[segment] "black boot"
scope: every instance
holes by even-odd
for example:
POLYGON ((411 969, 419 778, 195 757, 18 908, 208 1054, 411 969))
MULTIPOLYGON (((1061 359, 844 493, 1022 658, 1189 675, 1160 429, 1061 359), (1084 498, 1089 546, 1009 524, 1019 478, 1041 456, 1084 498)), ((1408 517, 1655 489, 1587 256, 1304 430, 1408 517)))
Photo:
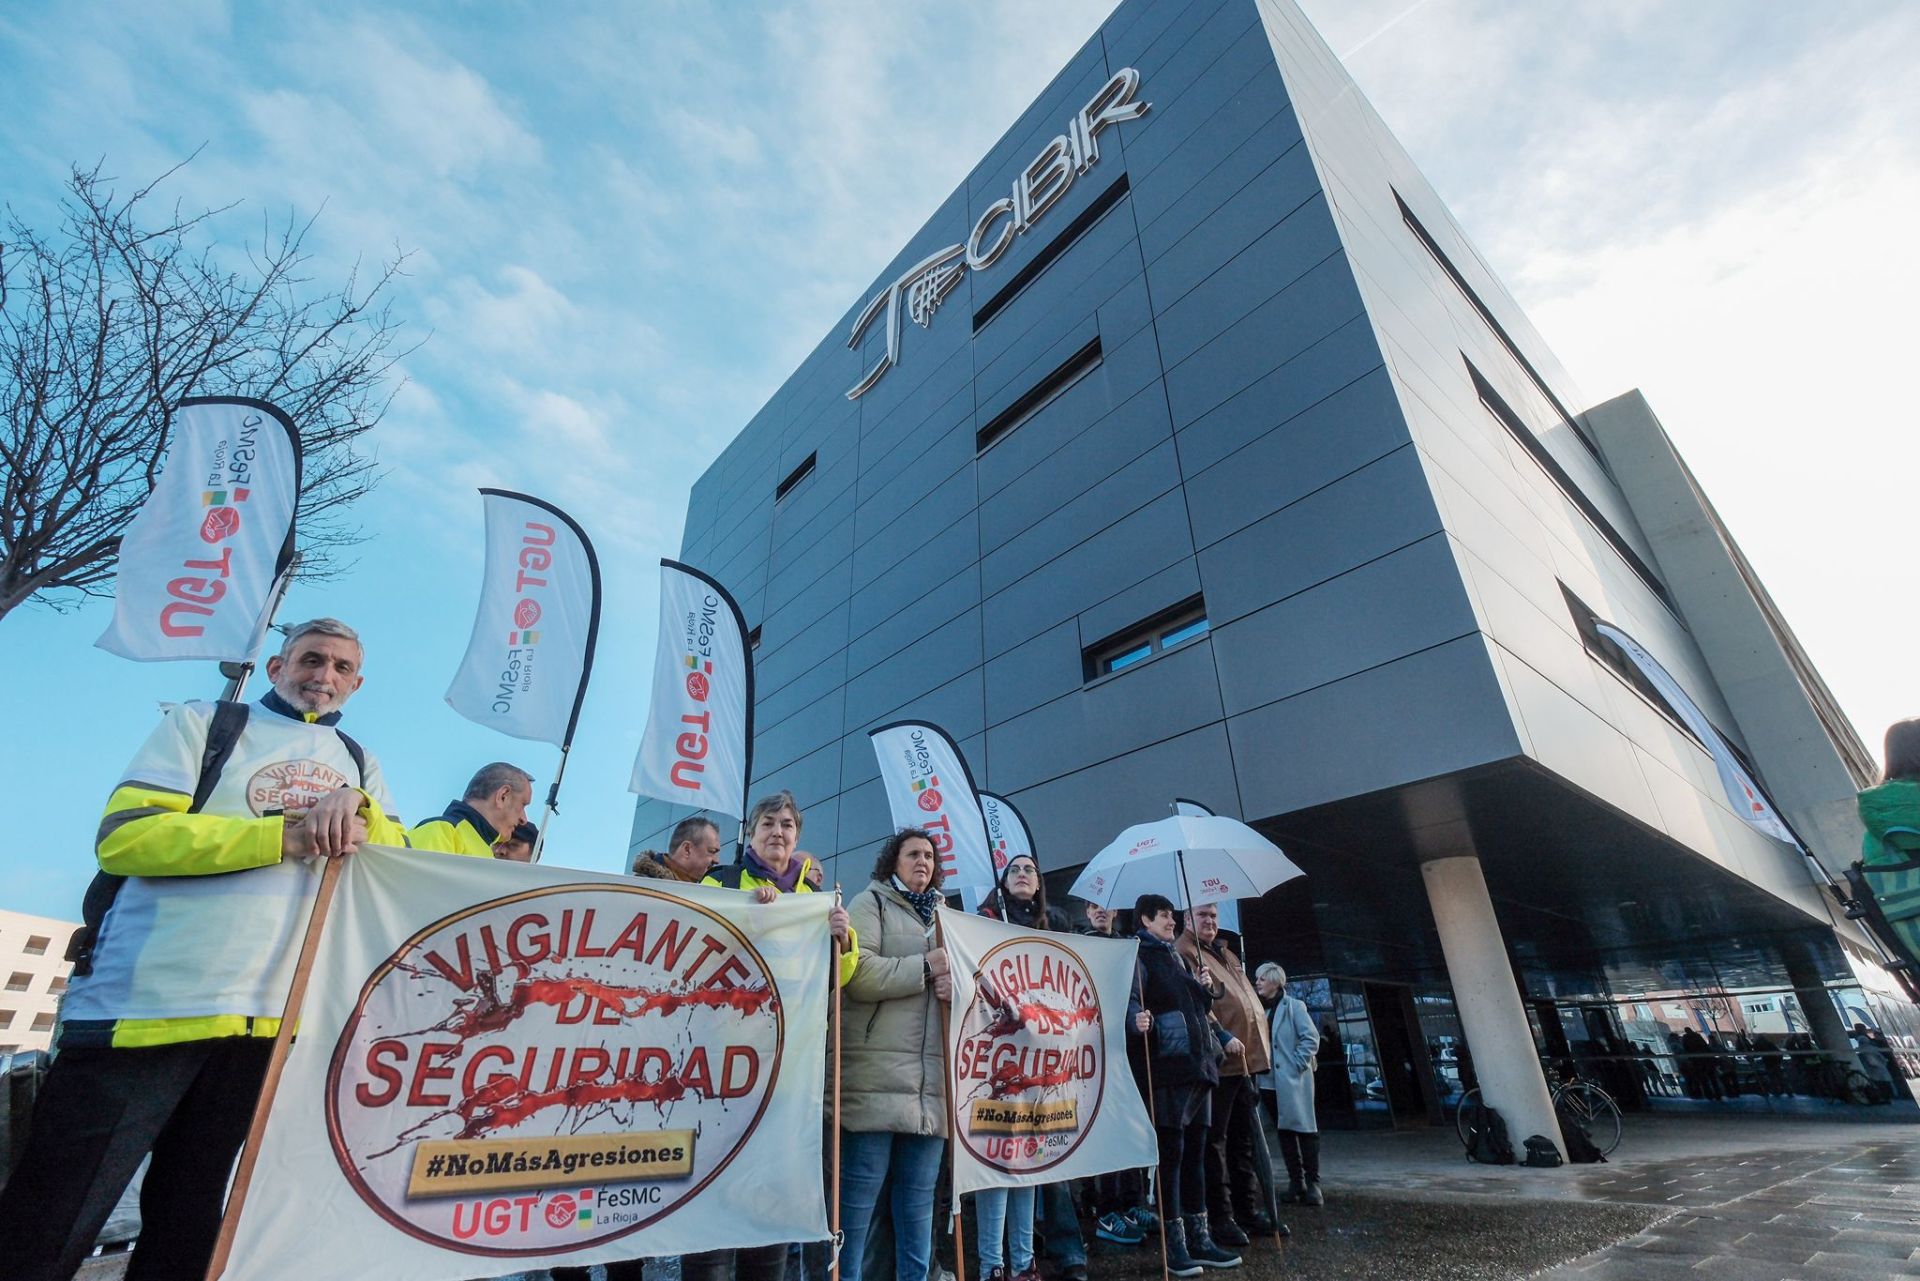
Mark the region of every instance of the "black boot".
POLYGON ((1188 1216, 1185 1220, 1187 1232, 1187 1253, 1202 1266, 1217 1269, 1227 1269, 1238 1267, 1242 1261, 1241 1256, 1221 1247, 1209 1234, 1207 1215, 1188 1216))
POLYGON ((1183 1221, 1176 1216, 1164 1222, 1162 1227, 1167 1267, 1171 1275, 1181 1277, 1191 1277, 1199 1275, 1203 1270, 1202 1265, 1189 1254, 1186 1243, 1186 1235, 1183 1221))
POLYGON ((1231 1248, 1243 1247, 1249 1244, 1249 1236, 1232 1214, 1223 1211, 1210 1213, 1207 1220, 1210 1237, 1220 1245, 1231 1248))

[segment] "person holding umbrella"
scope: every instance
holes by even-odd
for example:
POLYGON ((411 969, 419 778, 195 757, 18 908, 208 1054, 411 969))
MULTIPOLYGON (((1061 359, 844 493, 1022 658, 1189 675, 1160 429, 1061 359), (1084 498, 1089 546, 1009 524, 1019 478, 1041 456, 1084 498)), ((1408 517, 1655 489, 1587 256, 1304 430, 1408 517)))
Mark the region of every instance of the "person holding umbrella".
POLYGON ((1134 909, 1140 943, 1134 997, 1128 1004, 1132 1034, 1145 1038, 1152 1082, 1152 1108, 1160 1155, 1163 1237, 1168 1268, 1175 1276, 1195 1276, 1204 1268, 1226 1269, 1240 1266, 1241 1257, 1220 1247, 1208 1230, 1205 1162, 1212 1090, 1220 1078, 1220 1061, 1245 1051, 1245 1046, 1211 1021, 1210 973, 1203 967, 1196 975, 1173 946, 1178 920, 1172 900, 1151 892, 1137 899, 1134 909))
POLYGON ((1220 1077, 1212 1096, 1207 1161, 1209 1227, 1216 1240, 1230 1249, 1250 1244, 1245 1227, 1271 1231, 1272 1226, 1257 1203, 1262 1190, 1255 1164, 1255 1132, 1260 1123, 1257 1112, 1258 1092, 1253 1082, 1267 1071, 1270 1063, 1267 1021, 1264 1008, 1238 957, 1221 935, 1218 904, 1201 902, 1188 914, 1191 927, 1179 936, 1177 947, 1190 966, 1210 972, 1214 1020, 1246 1049, 1220 1063, 1220 1077))

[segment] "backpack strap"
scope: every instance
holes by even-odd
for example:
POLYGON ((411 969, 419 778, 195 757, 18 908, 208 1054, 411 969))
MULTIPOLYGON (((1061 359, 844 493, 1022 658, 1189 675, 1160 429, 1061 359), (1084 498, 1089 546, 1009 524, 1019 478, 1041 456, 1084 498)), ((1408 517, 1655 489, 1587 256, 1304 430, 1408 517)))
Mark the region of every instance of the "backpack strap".
POLYGON ((366 783, 366 753, 364 747, 350 736, 336 727, 335 732, 355 764, 359 786, 364 788, 366 783))
POLYGON ((224 700, 217 703, 209 727, 201 758, 198 780, 187 813, 200 813, 212 795, 249 719, 250 708, 249 704, 224 700))
MULTIPOLYGON (((223 700, 216 703, 202 751, 198 776, 186 813, 198 813, 204 810, 249 720, 249 704, 223 700)), ((72 936, 65 957, 72 964, 75 977, 84 977, 92 973, 92 956, 98 944, 104 921, 127 878, 101 870, 97 871, 84 896, 82 909, 83 927, 72 936)), ((361 753, 354 751, 356 763, 361 761, 361 753)))

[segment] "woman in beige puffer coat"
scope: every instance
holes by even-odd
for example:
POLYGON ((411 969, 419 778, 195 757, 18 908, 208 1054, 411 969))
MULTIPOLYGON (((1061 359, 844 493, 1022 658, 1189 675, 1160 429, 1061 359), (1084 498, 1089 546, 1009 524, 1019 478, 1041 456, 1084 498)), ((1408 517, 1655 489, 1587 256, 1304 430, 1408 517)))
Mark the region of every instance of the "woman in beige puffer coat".
POLYGON ((860 1281, 861 1263, 881 1188, 890 1174, 897 1278, 924 1278, 929 1269, 936 1184, 947 1132, 941 1005, 952 993, 946 954, 937 944, 933 922, 942 874, 929 832, 908 827, 883 844, 869 887, 853 899, 848 914, 862 946, 858 966, 845 985, 842 1018, 841 1103, 842 1152, 841 1225, 844 1237, 840 1260, 842 1281, 860 1281))

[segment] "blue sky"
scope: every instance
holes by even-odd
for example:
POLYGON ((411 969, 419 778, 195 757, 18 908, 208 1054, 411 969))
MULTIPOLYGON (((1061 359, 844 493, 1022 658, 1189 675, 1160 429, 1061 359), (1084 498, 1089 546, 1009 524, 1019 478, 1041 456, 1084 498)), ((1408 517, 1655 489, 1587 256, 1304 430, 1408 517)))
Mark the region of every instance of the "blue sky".
MULTIPOLYGON (((625 784, 646 704, 659 556, 676 553, 688 486, 1112 7, 1105 0, 927 5, 861 0, 745 5, 105 5, 27 1, 0 9, 0 197, 42 226, 73 161, 142 181, 204 146, 166 189, 190 206, 244 202, 220 224, 230 240, 257 234, 261 215, 321 213, 311 242, 321 280, 403 248, 412 254, 396 307, 421 345, 377 442, 386 480, 357 513, 370 537, 339 581, 296 589, 282 617, 339 614, 368 639, 368 683, 349 709, 349 727, 382 757, 407 817, 438 811, 478 762, 505 756, 549 778, 555 750, 504 738, 457 718, 441 701, 466 639, 480 573, 480 484, 523 488, 566 507, 594 536, 608 580, 600 653, 549 854, 554 861, 610 869, 623 858, 632 811, 625 784)), ((1902 555, 1920 436, 1894 371, 1913 364, 1906 300, 1920 290, 1910 215, 1920 204, 1920 8, 1895 3, 1804 6, 1661 2, 1543 6, 1520 0, 1315 0, 1305 6, 1593 401, 1642 386, 1866 738, 1920 705, 1911 651, 1920 611, 1902 555)), ((0 859, 0 906, 71 918, 87 878, 99 806, 163 700, 215 695, 217 676, 194 664, 130 664, 92 648, 110 607, 98 601, 68 613, 25 609, 0 622, 6 767, 24 804, 0 859)))

